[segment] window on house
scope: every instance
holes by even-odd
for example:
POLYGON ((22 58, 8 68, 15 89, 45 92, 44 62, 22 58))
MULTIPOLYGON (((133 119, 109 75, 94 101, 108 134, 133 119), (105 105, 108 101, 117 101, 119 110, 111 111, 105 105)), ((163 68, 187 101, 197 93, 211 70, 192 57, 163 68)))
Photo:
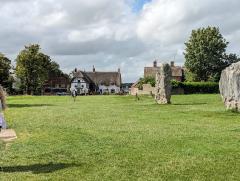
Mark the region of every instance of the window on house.
POLYGON ((115 93, 115 89, 111 89, 111 93, 115 93))

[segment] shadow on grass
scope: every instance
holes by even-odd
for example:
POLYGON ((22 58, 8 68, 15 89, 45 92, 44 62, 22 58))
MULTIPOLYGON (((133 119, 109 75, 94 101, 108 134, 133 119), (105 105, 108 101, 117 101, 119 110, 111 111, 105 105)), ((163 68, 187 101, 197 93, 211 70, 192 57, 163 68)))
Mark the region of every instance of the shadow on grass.
POLYGON ((8 104, 8 107, 11 108, 17 108, 32 107, 37 107, 50 106, 54 106, 51 104, 8 104))
POLYGON ((178 103, 164 104, 158 104, 155 102, 147 104, 142 104, 138 106, 142 106, 144 107, 149 106, 159 106, 157 107, 162 106, 188 106, 201 105, 205 105, 208 103, 178 103))
POLYGON ((208 103, 173 103, 170 105, 206 105, 208 103))
POLYGON ((0 167, 0 173, 3 172, 7 173, 20 172, 32 172, 33 174, 50 173, 60 170, 72 167, 77 167, 81 166, 80 164, 76 164, 58 163, 49 163, 47 164, 37 164, 22 166, 14 166, 0 167))

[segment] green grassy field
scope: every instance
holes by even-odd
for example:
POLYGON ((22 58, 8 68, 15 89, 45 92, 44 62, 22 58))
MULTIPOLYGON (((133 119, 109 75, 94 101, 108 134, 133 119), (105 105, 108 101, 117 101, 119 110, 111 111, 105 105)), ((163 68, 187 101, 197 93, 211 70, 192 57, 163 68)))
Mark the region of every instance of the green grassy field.
POLYGON ((141 97, 141 101, 135 101, 134 97, 128 96, 93 96, 81 97, 74 103, 70 97, 8 97, 9 108, 5 113, 10 126, 17 132, 18 139, 6 147, 0 142, 1 157, 0 162, 2 169, 0 173, 0 180, 132 180, 240 180, 240 114, 226 111, 219 95, 183 95, 181 96, 172 96, 172 105, 156 105, 153 99, 149 97, 141 97))

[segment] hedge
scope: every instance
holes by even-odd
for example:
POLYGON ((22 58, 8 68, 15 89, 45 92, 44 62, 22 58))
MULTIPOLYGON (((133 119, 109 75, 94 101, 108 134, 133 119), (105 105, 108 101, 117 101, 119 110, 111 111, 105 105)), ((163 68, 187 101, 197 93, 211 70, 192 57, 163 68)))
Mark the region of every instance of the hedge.
POLYGON ((215 82, 184 82, 172 81, 172 87, 173 89, 180 88, 184 89, 184 94, 188 94, 201 93, 219 93, 219 84, 215 82))

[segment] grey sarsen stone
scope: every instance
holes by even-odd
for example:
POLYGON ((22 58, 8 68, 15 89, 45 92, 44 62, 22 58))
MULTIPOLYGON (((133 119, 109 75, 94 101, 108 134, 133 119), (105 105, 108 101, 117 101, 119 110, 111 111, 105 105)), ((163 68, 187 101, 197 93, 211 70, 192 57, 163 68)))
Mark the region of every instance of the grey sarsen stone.
POLYGON ((171 88, 172 90, 171 83, 172 75, 171 68, 169 64, 162 64, 160 67, 160 68, 156 75, 156 92, 155 99, 158 104, 170 104, 171 94, 171 88))
POLYGON ((230 110, 240 111, 240 62, 238 62, 231 65, 222 71, 221 76, 221 78, 219 84, 220 92, 226 108, 230 110))

